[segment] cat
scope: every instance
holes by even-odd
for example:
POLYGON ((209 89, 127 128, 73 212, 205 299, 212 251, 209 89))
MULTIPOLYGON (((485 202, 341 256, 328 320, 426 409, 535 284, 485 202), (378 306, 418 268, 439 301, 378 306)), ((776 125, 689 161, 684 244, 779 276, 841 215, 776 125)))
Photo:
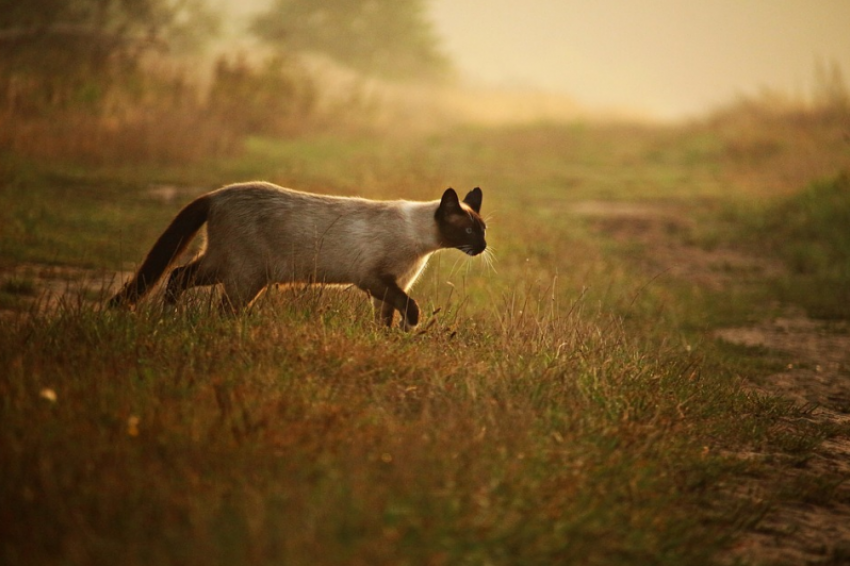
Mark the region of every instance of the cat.
POLYGON ((485 222, 480 215, 482 192, 477 186, 461 201, 452 187, 445 190, 440 200, 422 202, 401 200, 381 201, 306 193, 262 182, 232 184, 198 197, 181 210, 152 247, 135 276, 109 301, 109 306, 134 305, 152 288, 206 222, 206 245, 194 260, 171 271, 165 290, 165 304, 174 304, 184 290, 194 286, 223 284, 222 309, 234 313, 246 309, 268 285, 278 283, 324 284, 353 284, 371 296, 377 320, 391 327, 395 311, 399 311, 402 327, 409 330, 418 324, 421 310, 407 292, 423 270, 432 252, 453 247, 473 257, 486 251, 485 222))

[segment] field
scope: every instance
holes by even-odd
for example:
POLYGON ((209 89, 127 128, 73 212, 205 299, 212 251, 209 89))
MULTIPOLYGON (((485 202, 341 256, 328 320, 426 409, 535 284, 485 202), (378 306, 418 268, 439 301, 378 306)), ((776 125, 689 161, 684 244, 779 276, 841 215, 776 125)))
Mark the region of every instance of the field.
POLYGON ((459 125, 422 132, 377 131, 246 138, 242 152, 180 164, 65 160, 5 152, 0 159, 0 559, 5 564, 524 564, 843 564, 850 560, 850 494, 848 490, 850 263, 850 121, 845 113, 761 113, 744 106, 691 124, 672 126, 585 123, 488 126, 459 125), (412 333, 376 327, 366 296, 354 289, 270 289, 245 316, 220 316, 207 290, 191 294, 175 313, 163 313, 156 295, 132 312, 105 310, 102 301, 127 277, 177 210, 192 197, 222 184, 259 178, 303 190, 378 198, 435 199, 450 185, 462 192, 480 185, 494 263, 444 250, 411 292, 423 308, 424 322, 412 333))

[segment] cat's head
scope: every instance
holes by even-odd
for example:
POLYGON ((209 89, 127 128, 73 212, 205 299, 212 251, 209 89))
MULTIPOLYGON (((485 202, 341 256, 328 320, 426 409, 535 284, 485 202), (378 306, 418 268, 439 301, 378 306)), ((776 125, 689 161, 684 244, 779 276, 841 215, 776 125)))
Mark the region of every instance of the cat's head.
POLYGON ((435 215, 442 247, 447 248, 456 248, 471 256, 479 255, 488 247, 485 238, 486 225, 480 214, 480 210, 482 202, 482 192, 480 188, 476 187, 465 196, 462 202, 453 188, 448 188, 444 193, 435 215))

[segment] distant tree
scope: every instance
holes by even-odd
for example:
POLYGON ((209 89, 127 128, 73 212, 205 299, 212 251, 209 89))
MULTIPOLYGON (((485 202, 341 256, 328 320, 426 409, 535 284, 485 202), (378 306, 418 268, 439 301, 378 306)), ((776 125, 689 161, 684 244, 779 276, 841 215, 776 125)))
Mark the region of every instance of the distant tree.
POLYGON ((194 44, 214 29, 215 21, 200 0, 0 0, 0 97, 11 101, 7 106, 61 106, 87 100, 95 102, 102 97, 111 81, 122 80, 135 69, 142 55, 153 50, 165 50, 194 44))
POLYGON ((69 66, 100 69, 109 60, 135 61, 141 53, 151 49, 178 46, 183 47, 197 42, 215 28, 214 19, 199 0, 0 0, 0 52, 4 59, 56 72, 67 71, 69 66))
POLYGON ((368 74, 396 78, 411 78, 436 77, 445 73, 450 67, 447 57, 440 50, 438 37, 426 16, 423 0, 275 0, 270 10, 255 19, 252 29, 257 36, 273 45, 291 52, 311 52, 323 54, 342 64, 368 74))

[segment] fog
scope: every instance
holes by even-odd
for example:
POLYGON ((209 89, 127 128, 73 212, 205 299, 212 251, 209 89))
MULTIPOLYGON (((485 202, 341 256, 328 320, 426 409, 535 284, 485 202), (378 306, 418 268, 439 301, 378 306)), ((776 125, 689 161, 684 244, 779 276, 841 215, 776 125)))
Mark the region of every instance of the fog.
POLYGON ((447 51, 467 83, 485 87, 567 94, 588 109, 607 109, 665 119, 688 117, 733 101, 736 97, 756 95, 767 89, 800 99, 810 96, 817 65, 836 65, 850 73, 850 2, 843 0, 599 0, 592 2, 576 0, 431 0, 429 10, 447 51))
MULTIPOLYGON (((386 121, 394 121, 393 111, 430 124, 435 116, 495 122, 619 117, 669 120, 701 116, 738 99, 770 93, 795 107, 825 93, 837 93, 844 106, 850 97, 843 71, 850 72, 850 0, 831 0, 474 0, 344 1, 292 0, 271 10, 275 0, 212 0, 152 2, 156 12, 147 15, 125 3, 75 0, 82 8, 65 12, 39 35, 27 21, 45 19, 40 3, 21 3, 0 28, 0 106, 35 109, 34 97, 47 107, 80 102, 79 82, 96 82, 100 103, 115 98, 124 78, 107 76, 122 60, 135 60, 140 53, 150 54, 151 67, 160 73, 175 61, 198 86, 198 99, 207 95, 220 60, 250 62, 242 73, 260 73, 276 57, 303 73, 296 79, 304 89, 314 89, 312 108, 332 106, 359 97, 387 110, 386 121), (89 7, 113 5, 113 15, 95 18, 89 7), (114 34, 120 41, 103 42, 114 34)), ((265 81, 271 98, 275 78, 253 78, 265 81)), ((232 81, 245 86, 245 76, 232 81)))

